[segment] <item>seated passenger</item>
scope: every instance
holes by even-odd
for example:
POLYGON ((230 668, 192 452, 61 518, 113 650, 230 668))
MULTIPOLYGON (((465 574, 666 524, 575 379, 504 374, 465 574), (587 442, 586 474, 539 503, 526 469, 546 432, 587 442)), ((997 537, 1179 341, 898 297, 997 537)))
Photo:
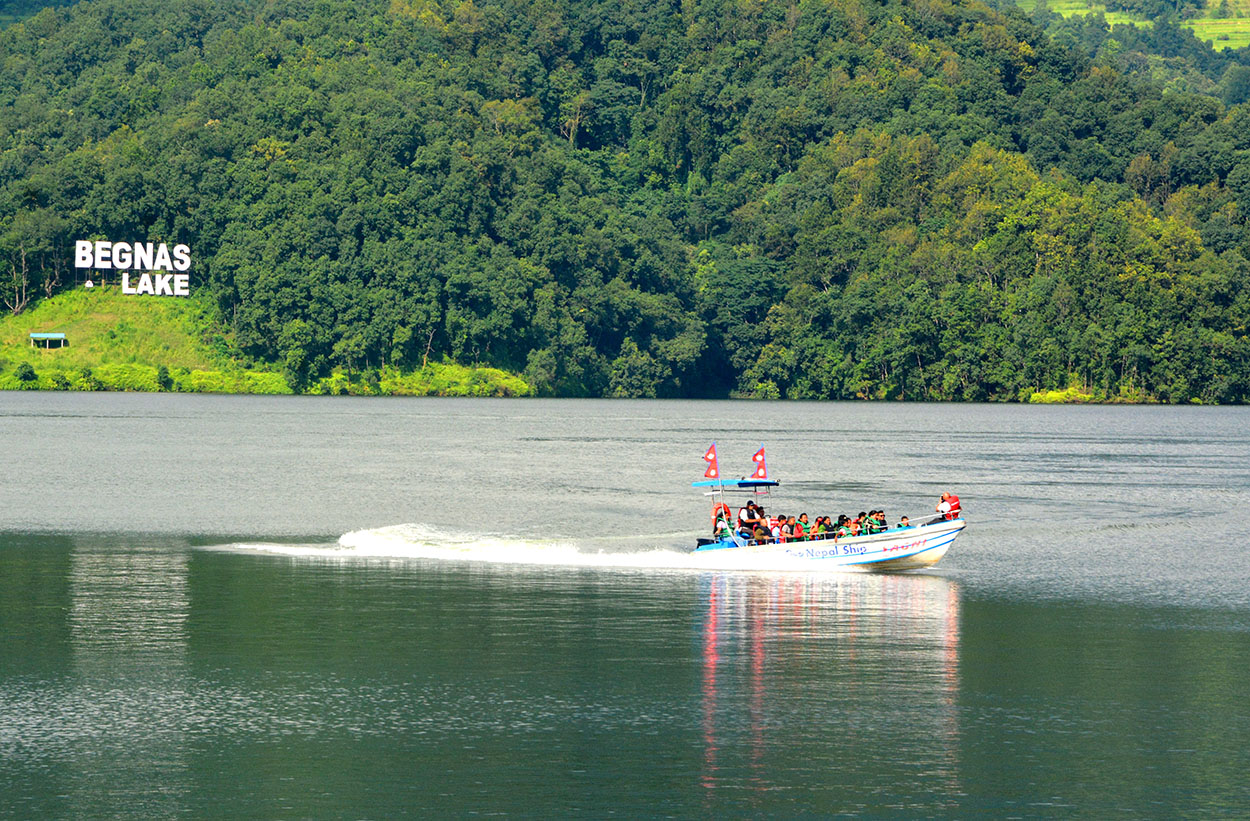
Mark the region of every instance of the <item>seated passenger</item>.
POLYGON ((761 524, 757 524, 752 531, 752 539, 755 544, 767 544, 770 540, 769 533, 761 524))
POLYGON ((909 517, 906 516, 902 516, 899 522, 896 526, 896 529, 906 529, 914 526, 910 524, 909 517))
POLYGON ((780 537, 778 541, 782 542, 795 541, 794 517, 788 517, 782 516, 779 520, 780 537))
POLYGON ((808 514, 804 512, 798 518, 796 525, 796 532, 800 538, 807 539, 811 537, 813 528, 808 519, 808 514))
POLYGON ((738 528, 744 535, 748 535, 752 534, 755 526, 761 522, 762 516, 761 510, 757 507, 754 501, 750 500, 739 510, 738 517, 738 528))

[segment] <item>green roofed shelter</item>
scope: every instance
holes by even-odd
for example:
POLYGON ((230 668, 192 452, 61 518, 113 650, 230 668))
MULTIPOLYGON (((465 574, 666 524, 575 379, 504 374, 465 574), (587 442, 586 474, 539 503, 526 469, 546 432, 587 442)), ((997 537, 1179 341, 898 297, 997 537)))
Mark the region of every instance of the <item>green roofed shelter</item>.
POLYGON ((32 332, 29 334, 31 347, 36 347, 36 342, 42 342, 45 349, 51 347, 51 342, 58 341, 57 348, 64 347, 67 343, 67 339, 65 333, 55 332, 32 332))

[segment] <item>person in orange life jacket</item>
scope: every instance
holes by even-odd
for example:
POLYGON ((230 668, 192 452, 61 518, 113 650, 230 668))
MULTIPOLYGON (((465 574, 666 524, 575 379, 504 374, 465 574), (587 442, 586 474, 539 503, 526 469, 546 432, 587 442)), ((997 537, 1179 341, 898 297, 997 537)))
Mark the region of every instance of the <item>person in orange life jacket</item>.
POLYGON ((953 520, 961 517, 961 511, 959 499, 955 494, 943 492, 940 501, 935 508, 935 511, 941 514, 947 520, 953 520))

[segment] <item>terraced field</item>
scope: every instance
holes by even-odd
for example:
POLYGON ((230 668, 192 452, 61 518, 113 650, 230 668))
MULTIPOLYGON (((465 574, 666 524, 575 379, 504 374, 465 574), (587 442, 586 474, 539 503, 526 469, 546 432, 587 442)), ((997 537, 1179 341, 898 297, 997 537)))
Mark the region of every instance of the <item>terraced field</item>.
MULTIPOLYGON (((1101 13, 1110 25, 1127 24, 1149 27, 1151 21, 1122 12, 1108 10, 1105 5, 1085 0, 1052 0, 1047 4, 1050 9, 1064 17, 1101 13)), ((1038 0, 1018 0, 1018 5, 1027 12, 1033 12, 1038 0)))
POLYGON ((1186 25, 1191 28, 1199 39, 1209 42, 1217 49, 1238 48, 1250 45, 1250 11, 1246 17, 1217 19, 1213 18, 1201 18, 1188 21, 1186 25))
MULTIPOLYGON (((1239 48, 1250 45, 1250 0, 1227 0, 1227 5, 1209 0, 1201 16, 1185 21, 1183 25, 1193 30, 1198 39, 1211 43, 1215 49, 1239 48)), ((1051 0, 1048 4, 1050 9, 1064 17, 1102 13, 1110 25, 1127 24, 1147 27, 1153 24, 1150 20, 1118 11, 1108 11, 1105 5, 1087 0, 1051 0)), ((1033 12, 1038 0, 1019 0, 1018 5, 1027 12, 1033 12)))

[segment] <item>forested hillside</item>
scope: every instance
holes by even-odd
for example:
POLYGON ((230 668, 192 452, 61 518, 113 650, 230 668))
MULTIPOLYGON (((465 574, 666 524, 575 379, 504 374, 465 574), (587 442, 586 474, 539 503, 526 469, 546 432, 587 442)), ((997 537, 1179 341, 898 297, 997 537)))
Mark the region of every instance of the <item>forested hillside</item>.
POLYGON ((1149 29, 945 0, 690 0, 668 3, 649 0, 271 0, 95 0, 37 14, 0 32, 0 291, 10 312, 72 285, 71 242, 83 237, 186 242, 195 250, 195 284, 245 359, 279 363, 297 387, 327 375, 451 361, 519 371, 538 393, 569 395, 1013 400, 1068 386, 1102 399, 1245 402, 1250 394, 1250 53, 1212 50, 1164 15, 1149 29))

